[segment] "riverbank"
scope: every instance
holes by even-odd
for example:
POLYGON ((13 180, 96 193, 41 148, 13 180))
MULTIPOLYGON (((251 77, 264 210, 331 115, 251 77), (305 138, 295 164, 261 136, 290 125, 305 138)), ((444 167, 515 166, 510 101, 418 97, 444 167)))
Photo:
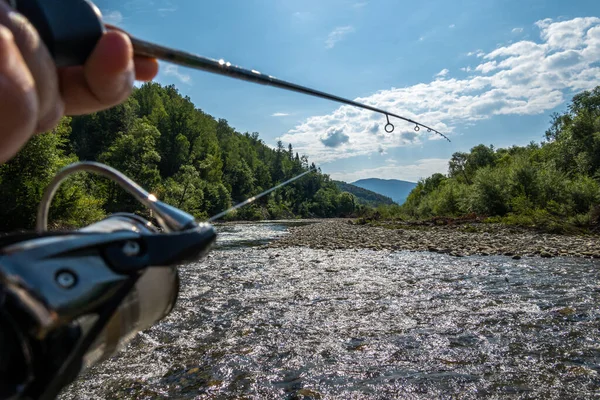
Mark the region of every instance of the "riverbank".
POLYGON ((540 233, 526 229, 495 224, 471 224, 436 226, 424 226, 396 225, 388 227, 378 227, 354 224, 349 220, 322 220, 317 223, 289 228, 291 233, 267 245, 272 248, 282 248, 295 246, 329 250, 342 249, 356 249, 424 251, 449 254, 457 257, 473 255, 503 255, 518 259, 522 257, 554 257, 558 256, 571 257, 600 258, 600 235, 561 235, 540 233))

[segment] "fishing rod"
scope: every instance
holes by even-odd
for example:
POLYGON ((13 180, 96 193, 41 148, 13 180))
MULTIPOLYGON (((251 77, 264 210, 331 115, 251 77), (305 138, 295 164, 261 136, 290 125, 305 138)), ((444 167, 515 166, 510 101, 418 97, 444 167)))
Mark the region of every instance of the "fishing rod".
MULTIPOLYGON (((198 222, 188 213, 162 202, 117 170, 97 162, 80 162, 68 166, 58 172, 44 193, 38 209, 36 231, 0 236, 0 399, 53 399, 85 369, 112 356, 139 332, 150 327, 169 314, 175 305, 179 290, 178 265, 201 260, 214 244, 217 234, 211 222, 315 171, 310 169, 214 216, 206 222, 198 222), (117 183, 151 211, 158 225, 135 214, 117 213, 79 230, 49 233, 47 226, 50 204, 61 183, 71 175, 83 171, 99 174, 117 183)), ((86 0, 8 0, 11 5, 29 19, 40 35, 58 66, 81 65, 85 63, 102 34, 108 29, 117 29, 104 24, 96 7, 86 0)), ((386 131, 392 132, 394 127, 389 121, 390 115, 415 124, 415 130, 424 128, 448 138, 433 128, 377 108, 287 82, 227 63, 196 56, 132 38, 136 54, 154 57, 219 74, 316 96, 384 114, 387 119, 386 131)))
POLYGON ((149 328, 169 314, 175 305, 179 290, 179 277, 177 265, 201 260, 210 250, 218 235, 210 223, 274 191, 292 183, 316 170, 312 168, 296 176, 217 214, 205 222, 198 222, 188 213, 162 202, 117 170, 98 162, 77 162, 60 170, 46 189, 38 208, 35 232, 11 234, 0 238, 0 399, 53 399, 86 368, 107 359, 128 343, 137 333, 149 328), (61 184, 71 175, 80 172, 96 173, 115 182, 151 211, 159 226, 135 214, 117 213, 77 231, 51 232, 47 230, 50 205, 61 184))
POLYGON ((310 169, 210 218, 207 222, 198 222, 188 213, 160 201, 118 170, 97 162, 77 162, 60 170, 46 189, 38 208, 35 232, 18 233, 0 237, 0 399, 53 399, 86 368, 105 360, 122 348, 139 332, 149 328, 169 314, 175 305, 179 290, 179 277, 177 265, 200 260, 210 251, 218 235, 210 223, 227 214, 299 179, 316 170, 310 169), (71 175, 80 172, 89 172, 101 175, 115 182, 151 211, 159 226, 135 214, 118 213, 76 231, 52 232, 47 231, 50 205, 61 184, 71 175))
POLYGON ((18 233, 0 237, 0 399, 53 399, 86 368, 107 359, 129 342, 137 333, 150 327, 169 314, 175 305, 179 290, 178 265, 200 260, 211 248, 216 238, 214 227, 208 223, 198 222, 190 214, 162 202, 117 170, 97 162, 79 162, 66 167, 59 172, 46 189, 38 209, 36 232, 18 233), (61 183, 71 175, 83 171, 99 174, 114 181, 152 211, 159 226, 135 214, 119 213, 79 230, 63 232, 47 232, 47 221, 50 204, 61 183))
POLYGON ((315 171, 315 169, 310 169, 302 173, 275 186, 256 195, 251 197, 244 201, 226 210, 215 215, 207 220, 208 223, 213 222, 234 211, 240 208, 252 203, 257 200, 269 194, 274 191, 290 184, 310 173, 315 171))
POLYGON ((392 133, 396 128, 390 121, 391 116, 415 125, 414 130, 419 132, 422 128, 439 135, 450 142, 447 136, 430 126, 406 117, 369 105, 280 79, 253 69, 240 67, 222 59, 217 60, 149 42, 135 37, 118 27, 103 22, 99 9, 92 3, 86 0, 8 0, 11 5, 31 21, 59 67, 78 65, 83 65, 93 50, 96 44, 106 30, 117 30, 129 36, 136 55, 159 59, 171 63, 228 77, 296 92, 344 104, 382 114, 386 117, 385 132, 392 133))
MULTIPOLYGON (((333 101, 371 111, 385 115, 387 122, 384 129, 388 133, 392 133, 396 128, 390 121, 390 116, 400 119, 415 125, 414 130, 418 132, 422 128, 441 136, 450 142, 449 138, 437 130, 419 122, 385 110, 321 91, 279 79, 273 76, 264 74, 256 70, 250 70, 233 64, 222 59, 216 60, 196 55, 145 41, 134 37, 128 34, 131 40, 135 54, 148 57, 160 59, 168 62, 225 76, 254 83, 275 87, 333 101)), ((106 24, 107 28, 127 33, 119 28, 106 24)))

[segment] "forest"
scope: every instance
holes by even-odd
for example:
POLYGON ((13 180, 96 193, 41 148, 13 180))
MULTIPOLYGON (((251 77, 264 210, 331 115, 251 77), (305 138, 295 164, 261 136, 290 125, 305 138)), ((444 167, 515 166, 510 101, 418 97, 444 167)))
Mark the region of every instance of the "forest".
MULTIPOLYGON (((550 125, 542 142, 504 148, 481 144, 466 152, 455 152, 449 161, 447 174, 438 173, 419 181, 402 206, 384 205, 371 212, 371 204, 360 204, 356 197, 319 170, 305 155, 299 155, 290 144, 286 147, 281 141, 272 149, 255 133, 239 133, 223 119, 217 120, 199 109, 173 86, 148 83, 136 89, 125 103, 103 112, 63 119, 53 131, 37 135, 10 161, 0 166, 0 189, 3 194, 0 231, 33 229, 37 207, 47 185, 59 169, 78 160, 96 160, 117 168, 159 198, 194 215, 199 220, 204 220, 244 200, 310 169, 315 171, 250 205, 230 214, 225 218, 249 220, 290 218, 366 216, 370 219, 428 219, 436 217, 484 217, 485 221, 534 227, 555 232, 599 226, 600 219, 600 87, 575 95, 564 113, 552 115, 550 125)), ((133 212, 145 215, 147 211, 114 183, 95 175, 78 174, 63 184, 51 207, 51 227, 70 228, 84 226, 114 212, 133 212)))
MULTIPOLYGON (((136 89, 126 103, 103 112, 70 118, 66 116, 53 131, 37 135, 10 161, 0 166, 0 192, 3 196, 0 212, 0 231, 26 230, 34 227, 36 210, 45 188, 59 169, 78 160, 98 161, 118 169, 160 199, 192 214, 199 220, 204 220, 246 199, 310 169, 315 170, 291 184, 229 215, 230 219, 253 220, 267 218, 330 217, 352 215, 359 206, 353 195, 341 191, 333 181, 303 155, 295 153, 291 144, 286 147, 280 140, 274 149, 265 144, 256 133, 239 133, 223 119, 217 120, 196 107, 188 97, 182 96, 174 86, 162 86, 156 83, 148 83, 136 89)), ((115 184, 101 177, 79 173, 65 182, 56 196, 50 211, 50 225, 56 229, 84 226, 114 212, 133 212, 143 214, 147 211, 115 184)))
POLYGON ((453 154, 449 162, 447 174, 435 174, 419 181, 402 207, 380 210, 384 218, 428 219, 434 217, 462 217, 470 215, 487 217, 486 221, 534 227, 553 232, 563 232, 571 229, 595 227, 599 224, 600 210, 600 85, 593 90, 575 95, 564 113, 552 115, 550 125, 541 144, 532 142, 528 145, 499 148, 482 144, 474 147, 468 152, 458 152, 453 154))

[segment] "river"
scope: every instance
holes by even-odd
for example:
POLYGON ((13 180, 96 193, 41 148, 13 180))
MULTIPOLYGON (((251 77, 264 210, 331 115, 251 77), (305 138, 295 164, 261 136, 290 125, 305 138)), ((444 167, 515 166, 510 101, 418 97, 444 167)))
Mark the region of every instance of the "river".
POLYGON ((89 371, 63 393, 62 399, 99 398, 152 398, 203 399, 256 398, 307 399, 474 398, 573 399, 597 397, 600 393, 600 270, 598 261, 563 258, 514 260, 508 257, 455 257, 432 253, 359 250, 264 249, 257 246, 286 233, 286 224, 264 223, 218 227, 223 234, 219 246, 202 262, 181 267, 182 289, 177 307, 169 317, 146 332, 139 334, 121 354, 89 371))

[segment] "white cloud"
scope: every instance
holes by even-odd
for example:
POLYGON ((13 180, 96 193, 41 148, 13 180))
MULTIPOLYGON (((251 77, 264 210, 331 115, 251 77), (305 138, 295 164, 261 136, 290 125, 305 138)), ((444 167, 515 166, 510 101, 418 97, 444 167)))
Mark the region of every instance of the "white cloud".
POLYGON ((596 17, 589 17, 585 18, 576 18, 568 21, 554 22, 550 19, 545 19, 536 23, 541 30, 541 38, 546 41, 548 45, 554 48, 564 49, 573 48, 583 44, 585 36, 589 27, 600 24, 600 18, 596 17))
POLYGON ((455 28, 455 24, 452 24, 450 25, 449 26, 450 29, 455 28))
POLYGON ((365 7, 368 3, 366 2, 358 2, 352 5, 353 8, 361 8, 365 7))
POLYGON ((449 72, 449 70, 445 68, 443 69, 434 76, 438 77, 445 77, 449 72))
POLYGON ((277 112, 270 115, 273 117, 281 117, 288 116, 291 114, 287 113, 277 112))
MULTIPOLYGON (((463 79, 452 78, 438 79, 406 87, 386 89, 356 100, 421 122, 450 135, 461 127, 497 115, 534 115, 543 113, 563 103, 572 92, 590 89, 600 84, 600 68, 597 64, 600 59, 600 18, 577 18, 572 20, 557 22, 545 20, 536 23, 540 30, 540 39, 536 41, 524 40, 486 52, 479 50, 472 53, 482 59, 476 67, 466 67, 462 70, 471 73, 463 79)), ((424 140, 440 138, 422 129, 418 132, 413 131, 413 126, 392 118, 396 128, 394 132, 388 133, 383 129, 387 120, 382 115, 348 106, 341 106, 331 114, 311 117, 295 127, 282 137, 283 141, 292 143, 299 152, 306 154, 316 163, 324 163, 339 159, 363 155, 377 154, 380 149, 388 150, 399 147, 421 145, 424 140), (331 152, 332 144, 339 146, 331 152)))
POLYGON ((346 143, 350 140, 348 135, 344 133, 344 128, 338 128, 330 127, 324 135, 320 137, 320 140, 323 145, 327 147, 334 148, 338 147, 346 143))
POLYGON ((467 72, 471 72, 472 70, 470 66, 466 66, 468 67, 463 67, 459 69, 462 71, 467 72))
POLYGON ((477 49, 479 50, 469 52, 468 51, 467 56, 475 56, 479 58, 483 57, 485 54, 481 49, 477 49))
POLYGON ((344 37, 353 32, 354 32, 354 28, 351 26, 345 26, 341 27, 336 27, 333 31, 329 33, 328 37, 325 42, 326 48, 330 49, 334 47, 337 43, 344 39, 344 37))
POLYGON ((525 30, 521 27, 517 27, 512 29, 512 33, 521 33, 525 30))
POLYGON ((102 20, 106 23, 116 25, 120 24, 123 20, 123 16, 121 12, 117 10, 108 10, 102 13, 102 20))
POLYGON ((415 182, 422 178, 425 178, 435 173, 441 173, 446 174, 448 169, 448 159, 435 158, 429 159, 421 159, 416 161, 416 163, 407 165, 399 165, 395 159, 387 159, 386 162, 389 165, 349 172, 337 172, 329 173, 332 179, 339 180, 346 182, 353 182, 361 179, 377 177, 383 179, 396 179, 415 182))
POLYGON ((192 83, 190 75, 180 72, 179 67, 175 65, 169 64, 167 64, 164 69, 164 73, 165 75, 172 76, 176 78, 183 83, 188 85, 192 83))
POLYGON ((479 65, 474 69, 484 74, 486 74, 498 68, 497 61, 491 61, 479 65))

